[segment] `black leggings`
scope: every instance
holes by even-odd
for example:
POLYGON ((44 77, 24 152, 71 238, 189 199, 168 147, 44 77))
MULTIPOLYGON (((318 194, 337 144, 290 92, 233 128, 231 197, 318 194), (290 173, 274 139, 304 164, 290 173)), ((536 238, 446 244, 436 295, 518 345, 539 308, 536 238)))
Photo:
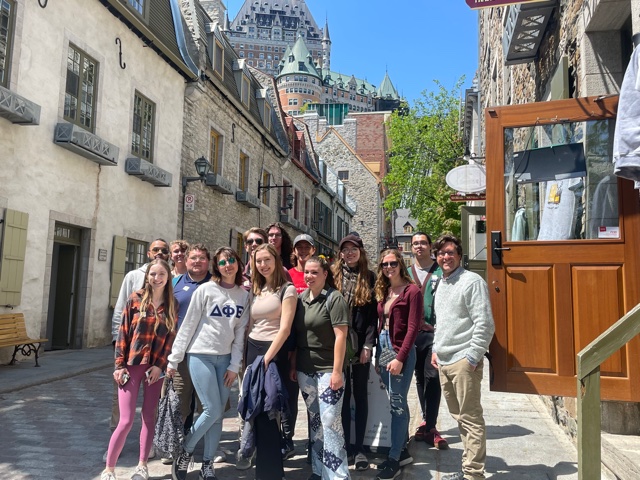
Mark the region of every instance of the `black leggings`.
POLYGON ((367 423, 368 411, 368 383, 370 368, 370 363, 364 364, 355 364, 348 366, 345 370, 345 390, 342 408, 342 421, 347 451, 354 454, 359 453, 364 453, 363 446, 367 423), (350 402, 352 393, 355 400, 355 449, 351 452, 350 443, 351 421, 350 402))
POLYGON ((437 418, 441 399, 441 387, 438 370, 431 365, 433 341, 434 334, 432 332, 420 331, 416 340, 416 363, 415 370, 416 386, 423 419, 426 424, 426 430, 427 432, 436 427, 437 418))
MULTIPOLYGON (((284 476, 281 448, 281 438, 280 427, 278 419, 270 419, 268 413, 261 413, 254 420, 255 445, 256 449, 256 480, 282 480, 284 476)), ((272 342, 265 342, 254 340, 249 338, 247 342, 246 353, 246 365, 251 365, 257 357, 266 353, 272 342)), ((284 347, 276 356, 274 360, 278 366, 287 362, 287 353, 284 347)))

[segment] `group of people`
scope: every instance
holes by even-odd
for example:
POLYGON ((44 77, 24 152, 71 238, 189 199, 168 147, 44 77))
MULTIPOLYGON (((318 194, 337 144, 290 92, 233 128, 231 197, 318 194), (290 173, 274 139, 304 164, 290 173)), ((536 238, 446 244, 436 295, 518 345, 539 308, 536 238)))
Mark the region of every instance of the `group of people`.
POLYGON ((435 427, 442 391, 450 411, 459 424, 464 448, 462 471, 448 476, 452 479, 484 478, 485 437, 480 394, 483 356, 494 332, 486 285, 480 277, 461 267, 462 248, 457 237, 443 236, 432 246, 430 237, 420 231, 412 236, 415 264, 408 269, 399 250, 389 248, 380 253, 376 272, 371 271, 362 239, 353 231, 339 242, 339 258, 331 265, 316 253, 314 238, 303 233, 292 241, 282 223, 273 223, 266 228, 252 227, 242 236, 249 259, 245 267, 237 251, 222 246, 211 257, 205 245, 155 240, 148 251, 149 263, 125 276, 112 321, 115 351, 113 427, 101 480, 116 480, 115 466, 133 422, 137 395, 142 385, 144 392, 139 460, 131 480, 148 480, 147 460, 152 452, 156 408, 169 377, 180 397, 185 437, 180 453, 170 460, 173 480, 186 480, 197 443, 205 439, 200 479, 216 479, 214 463, 227 459, 218 447, 232 386, 238 377, 241 393, 237 407, 242 419, 236 469, 255 468, 256 480, 283 480, 285 460, 293 456, 299 391, 307 407, 308 455, 312 470, 310 480, 350 479, 349 464, 361 471, 370 467, 365 448, 368 417, 368 386, 372 362, 388 392, 391 417, 389 432, 391 443, 387 460, 378 466, 377 480, 393 479, 413 460, 406 447, 410 438, 408 394, 414 373, 423 419, 413 438, 444 450, 449 445, 435 427))

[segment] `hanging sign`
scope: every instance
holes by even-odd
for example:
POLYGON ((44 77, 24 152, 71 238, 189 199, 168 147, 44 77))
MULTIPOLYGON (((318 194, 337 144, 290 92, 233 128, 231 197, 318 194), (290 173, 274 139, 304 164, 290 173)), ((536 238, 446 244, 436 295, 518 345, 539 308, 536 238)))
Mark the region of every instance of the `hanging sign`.
POLYGON ((543 0, 486 0, 465 0, 468 6, 472 9, 479 9, 486 8, 495 7, 513 4, 534 3, 534 2, 545 1, 543 0))
POLYGON ((484 166, 475 164, 466 164, 455 168, 448 172, 445 179, 448 186, 460 193, 478 193, 486 190, 486 172, 484 166))

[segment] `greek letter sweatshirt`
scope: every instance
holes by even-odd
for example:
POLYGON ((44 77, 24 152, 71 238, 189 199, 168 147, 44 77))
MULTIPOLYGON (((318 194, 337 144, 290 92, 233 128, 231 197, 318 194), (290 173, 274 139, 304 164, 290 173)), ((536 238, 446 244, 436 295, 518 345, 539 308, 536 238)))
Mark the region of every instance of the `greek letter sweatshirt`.
POLYGON ((168 358, 168 367, 174 369, 184 359, 185 353, 217 355, 231 354, 231 361, 228 370, 238 373, 241 365, 245 333, 249 318, 249 293, 237 285, 229 290, 212 281, 200 286, 193 294, 189 307, 173 344, 172 351, 168 358))

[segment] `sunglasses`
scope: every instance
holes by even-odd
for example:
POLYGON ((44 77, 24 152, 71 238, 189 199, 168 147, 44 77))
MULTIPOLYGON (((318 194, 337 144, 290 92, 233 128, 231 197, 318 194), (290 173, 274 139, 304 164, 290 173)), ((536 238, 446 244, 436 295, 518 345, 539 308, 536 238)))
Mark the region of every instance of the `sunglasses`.
POLYGON ((169 254, 169 250, 167 248, 161 247, 155 247, 150 250, 154 253, 162 252, 161 253, 166 255, 169 254))
POLYGON ((218 261, 218 265, 221 267, 223 267, 227 265, 232 265, 236 263, 236 259, 233 257, 231 257, 227 259, 222 259, 218 261))
POLYGON ((382 268, 394 268, 398 267, 399 263, 398 261, 393 261, 389 262, 384 262, 380 264, 382 268))
POLYGON ((262 245, 264 242, 264 240, 260 238, 256 239, 247 239, 245 243, 249 245, 251 245, 254 243, 258 245, 262 245))

